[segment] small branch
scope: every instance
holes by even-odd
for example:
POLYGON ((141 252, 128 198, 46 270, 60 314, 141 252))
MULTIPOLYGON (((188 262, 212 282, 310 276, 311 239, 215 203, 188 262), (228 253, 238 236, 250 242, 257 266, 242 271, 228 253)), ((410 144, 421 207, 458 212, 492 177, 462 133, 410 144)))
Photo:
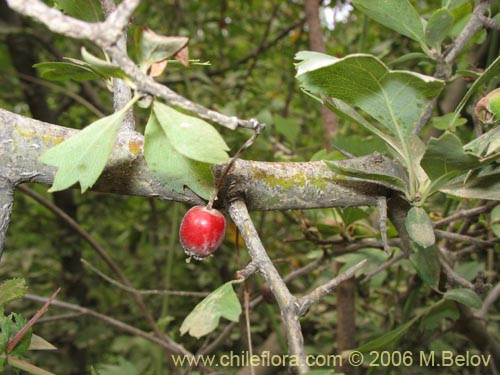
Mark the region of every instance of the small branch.
POLYGON ((462 31, 454 41, 453 46, 448 52, 444 58, 444 62, 449 65, 453 64, 468 42, 472 37, 475 34, 483 27, 483 22, 481 18, 489 6, 489 1, 485 0, 478 0, 474 9, 471 17, 466 25, 462 31))
MULTIPOLYGON (((115 78, 113 80, 113 100, 115 113, 128 104, 132 98, 132 91, 129 85, 121 79, 115 78)), ((121 131, 133 131, 135 128, 135 122, 132 108, 126 114, 121 126, 121 131)), ((106 17, 111 16, 116 9, 116 6, 114 0, 101 0, 101 7, 106 17)), ((117 48, 121 49, 125 53, 127 53, 127 34, 125 30, 118 39, 116 43, 117 48)))
MULTIPOLYGON (((91 316, 106 323, 107 324, 127 333, 143 338, 175 353, 191 356, 193 355, 181 346, 154 336, 146 332, 103 314, 97 312, 90 309, 73 304, 56 300, 51 303, 52 306, 62 308, 66 310, 73 311, 85 315, 91 316)), ((50 299, 30 294, 26 294, 23 299, 41 303, 45 303, 50 299)))
POLYGON ((451 215, 444 218, 433 223, 434 228, 446 225, 455 221, 460 220, 464 218, 476 216, 483 213, 488 212, 494 207, 498 205, 499 203, 495 201, 490 201, 483 205, 466 210, 460 210, 455 212, 451 215))
POLYGON ((307 365, 303 337, 299 320, 297 300, 290 292, 268 255, 261 241, 253 223, 249 215, 245 202, 240 199, 237 199, 230 203, 229 212, 234 222, 237 226, 246 245, 253 262, 257 265, 260 272, 268 284, 279 305, 283 323, 287 338, 289 355, 297 358, 298 364, 293 370, 297 373, 302 374, 310 371, 307 365))
POLYGON ((390 255, 391 251, 388 241, 387 234, 387 199, 385 196, 377 197, 378 219, 384 251, 390 255))
MULTIPOLYGON (((38 194, 23 186, 19 186, 18 188, 57 215, 71 228, 85 240, 98 254, 101 258, 119 278, 121 282, 130 288, 135 290, 121 269, 100 245, 95 240, 92 236, 88 233, 72 218, 59 208, 38 194)), ((145 319, 151 327, 156 336, 170 340, 167 335, 161 332, 151 312, 146 305, 140 294, 136 292, 132 292, 132 296, 139 308, 145 319)), ((170 355, 167 359, 171 360, 170 355)))
POLYGON ((483 25, 487 28, 496 30, 500 30, 500 22, 493 18, 487 17, 483 15, 480 15, 479 18, 483 23, 483 25))
POLYGON ((82 263, 89 268, 95 273, 102 278, 111 284, 117 287, 130 293, 137 293, 143 295, 166 295, 188 297, 202 298, 206 297, 210 293, 204 292, 175 291, 165 290, 139 290, 128 286, 113 279, 105 274, 99 270, 86 260, 81 259, 82 263))
POLYGON ((365 276, 361 281, 361 283, 364 283, 368 281, 376 275, 381 272, 391 267, 391 266, 399 261, 408 257, 408 254, 402 251, 396 255, 392 258, 383 263, 376 268, 365 276))
MULTIPOLYGON (((228 116, 209 109, 197 103, 191 101, 174 92, 164 85, 160 84, 140 70, 137 66, 122 50, 115 46, 106 47, 106 51, 113 59, 125 72, 130 77, 132 77, 137 88, 141 92, 164 99, 167 102, 172 105, 178 106, 208 121, 212 121, 230 129, 234 130, 239 127, 251 129, 256 129, 256 124, 255 120, 242 120, 234 116, 228 116)), ((259 124, 260 127, 265 127, 265 124, 259 124)))
POLYGON ((299 307, 299 312, 300 316, 305 315, 311 306, 315 303, 319 302, 324 296, 328 294, 334 289, 341 283, 353 277, 356 272, 366 264, 367 260, 368 259, 364 259, 355 265, 351 267, 343 273, 326 283, 318 287, 306 295, 298 299, 297 303, 299 307))
POLYGON ((442 254, 442 252, 440 252, 442 256, 439 256, 439 260, 448 279, 448 280, 461 286, 468 289, 475 290, 474 286, 475 285, 470 282, 454 271, 450 264, 447 261, 442 254))
POLYGON ((79 39, 87 39, 92 41, 101 46, 107 46, 114 45, 122 35, 123 31, 128 24, 131 16, 140 2, 140 0, 123 0, 114 12, 110 14, 104 22, 94 23, 85 22, 63 14, 61 11, 50 7, 38 0, 7 0, 7 4, 14 10, 19 13, 32 18, 43 24, 50 30, 56 33, 79 39))
POLYGON ((53 302, 59 292, 60 292, 61 288, 58 288, 48 299, 42 307, 35 314, 20 331, 16 333, 16 334, 8 343, 6 349, 6 353, 10 353, 14 348, 21 340, 27 332, 38 320, 48 309, 49 305, 53 302))
POLYGON ((488 310, 500 297, 500 283, 497 283, 494 288, 490 291, 484 300, 483 304, 480 310, 477 315, 479 317, 483 319, 487 319, 488 310))
POLYGON ((436 229, 434 231, 437 238, 446 239, 460 242, 464 242, 471 243, 482 246, 491 246, 495 243, 500 242, 500 239, 489 240, 482 240, 471 236, 448 232, 442 230, 436 229))

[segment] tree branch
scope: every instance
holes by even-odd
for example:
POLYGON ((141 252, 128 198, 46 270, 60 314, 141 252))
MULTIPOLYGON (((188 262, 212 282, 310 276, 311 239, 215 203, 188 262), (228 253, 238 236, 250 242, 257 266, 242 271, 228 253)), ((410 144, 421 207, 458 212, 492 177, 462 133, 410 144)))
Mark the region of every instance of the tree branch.
POLYGON ((319 302, 323 297, 329 293, 334 289, 341 283, 353 277, 356 272, 366 264, 367 260, 368 259, 364 259, 351 267, 343 273, 331 280, 298 299, 297 303, 299 306, 299 314, 302 316, 306 314, 306 313, 313 304, 319 302))
POLYGON ((271 261, 262 243, 249 215, 245 202, 239 199, 237 199, 230 204, 229 212, 233 220, 237 226, 246 244, 253 262, 257 265, 260 272, 270 287, 280 307, 282 319, 287 338, 289 354, 298 360, 298 366, 293 369, 296 373, 302 374, 310 371, 307 365, 302 332, 299 320, 297 300, 290 292, 285 283, 271 261))
MULTIPOLYGON (((84 315, 92 316, 93 317, 104 322, 109 325, 119 329, 120 330, 136 336, 141 337, 158 345, 172 352, 188 356, 193 356, 193 354, 189 352, 180 345, 165 338, 163 339, 159 338, 132 326, 103 314, 101 314, 93 310, 69 303, 57 300, 53 300, 50 306, 58 307, 84 315)), ((49 299, 30 294, 24 296, 25 300, 33 301, 41 303, 46 303, 49 299)))
POLYGON ((3 252, 3 248, 5 243, 6 235, 9 224, 13 206, 14 196, 14 185, 8 178, 0 176, 0 259, 3 252))
POLYGON ((94 23, 85 22, 63 14, 61 11, 50 7, 38 0, 6 0, 9 6, 14 10, 19 13, 32 18, 43 24, 50 30, 56 33, 74 38, 91 40, 100 46, 109 46, 115 44, 121 36, 125 28, 128 24, 131 16, 140 2, 140 0, 123 0, 114 12, 110 14, 104 22, 94 23))
MULTIPOLYGON (((234 183, 245 192, 249 210, 270 210, 303 209, 324 207, 373 206, 377 204, 377 197, 388 193, 386 188, 373 183, 339 176, 331 172, 323 162, 286 163, 246 161, 239 159, 232 168, 221 189, 219 197, 226 197, 229 185, 234 183)), ((0 144, 5 145, 0 155, 0 165, 4 166, 0 173, 9 175, 14 186, 24 182, 34 182, 52 185, 55 173, 55 168, 37 162, 38 157, 49 148, 76 133, 78 131, 34 120, 0 109, 0 144)), ((194 204, 203 204, 203 200, 187 189, 182 192, 173 191, 160 183, 147 167, 142 153, 143 136, 134 132, 119 135, 107 167, 92 190, 104 192, 152 197, 194 204)), ((215 166, 216 178, 223 169, 224 165, 215 166)))

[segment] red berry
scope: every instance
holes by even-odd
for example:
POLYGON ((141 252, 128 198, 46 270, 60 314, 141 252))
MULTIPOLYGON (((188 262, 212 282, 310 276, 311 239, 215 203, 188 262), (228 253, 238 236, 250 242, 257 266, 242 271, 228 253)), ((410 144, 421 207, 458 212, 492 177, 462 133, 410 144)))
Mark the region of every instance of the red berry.
POLYGON ((217 210, 198 205, 193 207, 187 211, 181 223, 179 234, 181 244, 188 255, 198 259, 207 257, 215 252, 222 242, 224 237, 226 225, 225 218, 223 214, 217 210))

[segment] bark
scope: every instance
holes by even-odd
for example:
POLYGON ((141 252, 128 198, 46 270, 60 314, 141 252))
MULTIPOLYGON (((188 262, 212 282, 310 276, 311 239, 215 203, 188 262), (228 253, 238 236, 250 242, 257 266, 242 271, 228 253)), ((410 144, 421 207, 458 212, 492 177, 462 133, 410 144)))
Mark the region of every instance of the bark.
MULTIPOLYGON (((351 206, 376 205, 378 196, 389 194, 388 189, 379 185, 341 176, 331 172, 323 162, 303 162, 284 163, 248 161, 239 159, 235 164, 226 179, 219 196, 223 202, 229 186, 235 183, 245 194, 246 201, 250 210, 271 210, 306 209, 324 207, 347 207, 351 206)), ((8 177, 16 184, 27 182, 35 182, 51 186, 55 173, 55 168, 37 162, 37 158, 46 150, 77 132, 77 130, 62 127, 34 120, 0 109, 0 153, 1 177, 8 177)), ((143 136, 134 132, 127 132, 119 136, 107 167, 101 177, 92 189, 96 191, 129 195, 145 196, 194 204, 204 203, 201 199, 188 189, 182 192, 176 192, 161 184, 148 170, 142 154, 143 136)), ((220 173, 222 166, 215 166, 215 173, 220 173)))

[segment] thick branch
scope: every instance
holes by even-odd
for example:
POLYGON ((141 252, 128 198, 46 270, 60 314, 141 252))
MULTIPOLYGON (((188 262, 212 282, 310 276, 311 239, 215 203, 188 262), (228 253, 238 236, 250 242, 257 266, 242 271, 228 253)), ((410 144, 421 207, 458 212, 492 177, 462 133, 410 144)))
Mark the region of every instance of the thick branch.
MULTIPOLYGON (((377 196, 386 194, 387 189, 378 185, 344 177, 332 173, 323 162, 297 163, 280 163, 247 161, 239 159, 233 166, 219 195, 223 201, 230 184, 234 183, 244 191, 249 210, 269 210, 306 209, 322 207, 373 206, 377 203, 377 196)), ((77 132, 77 130, 62 127, 34 120, 0 109, 0 155, 1 175, 11 180, 14 185, 26 182, 34 182, 52 185, 56 169, 37 162, 38 157, 46 150, 77 132)), ((195 204, 203 203, 201 199, 187 189, 180 194, 162 185, 147 168, 142 152, 143 136, 133 132, 127 132, 119 136, 107 167, 93 189, 95 191, 144 196, 195 204)), ((223 166, 216 166, 216 173, 220 173, 223 166)))

